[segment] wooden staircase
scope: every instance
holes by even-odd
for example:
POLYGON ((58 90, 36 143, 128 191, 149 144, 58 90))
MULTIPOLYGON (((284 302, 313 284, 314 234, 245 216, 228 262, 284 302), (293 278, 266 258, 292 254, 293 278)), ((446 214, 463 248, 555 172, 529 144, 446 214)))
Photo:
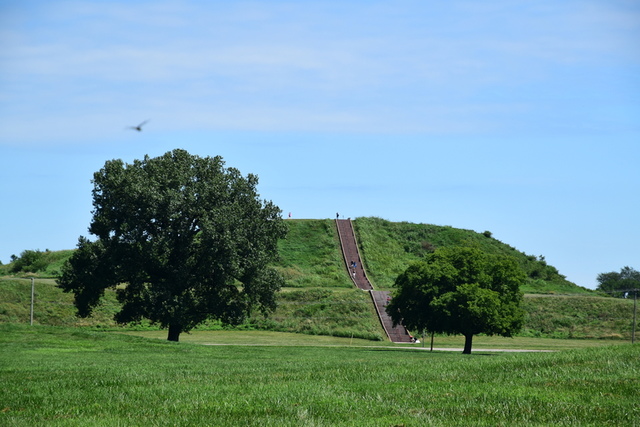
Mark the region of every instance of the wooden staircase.
POLYGON ((385 331, 390 340, 395 343, 411 343, 412 341, 411 336, 407 330, 403 325, 397 325, 394 327, 391 317, 385 311, 386 306, 390 300, 390 292, 386 291, 376 291, 372 290, 370 293, 380 320, 385 331))
POLYGON ((397 325, 394 327, 391 319, 386 312, 385 309, 390 297, 390 292, 384 291, 374 291, 372 285, 367 276, 359 253, 358 246, 352 224, 350 219, 344 220, 336 219, 336 225, 341 245, 346 268, 355 286, 370 293, 372 300, 381 323, 388 337, 392 342, 401 343, 412 343, 411 336, 403 325, 397 325), (355 268, 352 266, 355 262, 355 268))
POLYGON ((354 284, 357 287, 364 290, 372 290, 373 287, 366 275, 358 249, 357 242, 353 229, 351 221, 348 219, 346 220, 336 220, 337 227, 343 254, 345 265, 354 284), (351 267, 353 262, 355 262, 355 268, 351 267))

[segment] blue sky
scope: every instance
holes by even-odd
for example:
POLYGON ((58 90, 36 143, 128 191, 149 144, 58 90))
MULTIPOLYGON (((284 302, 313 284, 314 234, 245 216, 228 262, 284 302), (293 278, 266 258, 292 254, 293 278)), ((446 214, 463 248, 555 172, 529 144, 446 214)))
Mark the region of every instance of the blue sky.
POLYGON ((178 148, 203 156, 222 155, 228 165, 260 177, 259 192, 296 218, 377 216, 394 221, 422 222, 492 232, 494 237, 532 255, 542 255, 573 282, 594 289, 597 275, 628 265, 640 270, 640 4, 635 1, 362 1, 18 1, 4 0, 0 5, 0 261, 5 262, 25 249, 71 249, 87 230, 91 217, 91 175, 111 159, 132 160, 178 148), (125 129, 149 119, 142 133, 125 129))

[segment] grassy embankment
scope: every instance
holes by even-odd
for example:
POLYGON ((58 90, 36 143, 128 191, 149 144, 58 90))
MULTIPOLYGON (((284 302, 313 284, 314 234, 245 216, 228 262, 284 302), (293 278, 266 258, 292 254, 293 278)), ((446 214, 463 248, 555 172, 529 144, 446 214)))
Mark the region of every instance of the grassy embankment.
POLYGON ((487 425, 635 425, 640 415, 638 406, 640 366, 636 348, 628 344, 551 353, 481 354, 466 356, 457 353, 429 352, 412 349, 298 346, 204 346, 66 328, 1 324, 0 329, 0 424, 7 426, 133 425, 318 426, 360 425, 487 425))
POLYGON ((25 250, 16 261, 4 265, 0 264, 0 276, 6 276, 10 275, 20 277, 56 278, 60 273, 62 266, 67 259, 73 254, 74 250, 65 250, 51 251, 47 249, 46 251, 34 250, 25 250))
MULTIPOLYGON (((337 234, 333 222, 328 220, 306 221, 289 220, 290 232, 287 239, 280 242, 281 261, 276 266, 286 279, 287 285, 279 295, 279 309, 266 319, 258 315, 251 318, 241 329, 255 328, 276 331, 361 338, 373 340, 384 340, 384 335, 374 311, 369 295, 353 288, 344 268, 337 242, 337 234)), ((105 328, 120 328, 110 319, 118 306, 114 291, 106 290, 103 306, 97 308, 93 317, 88 319, 75 319, 72 295, 63 293, 55 287, 54 279, 50 279, 60 267, 60 263, 37 274, 40 278, 36 280, 35 322, 44 325, 78 325, 105 328)), ((15 278, 0 279, 0 321, 29 321, 30 284, 28 277, 15 278)), ((214 322, 204 325, 199 329, 221 329, 220 324, 214 322)), ((156 329, 143 322, 128 329, 156 329)), ((9 274, 10 264, 0 267, 0 274, 9 274)), ((67 257, 71 251, 65 251, 67 257)))
MULTIPOLYGON (((355 223, 364 260, 371 279, 377 289, 390 289, 397 274, 435 248, 450 245, 473 245, 493 253, 505 253, 516 257, 530 277, 522 289, 530 294, 524 299, 528 315, 522 335, 531 337, 580 338, 631 338, 632 301, 602 297, 567 281, 553 267, 536 257, 526 255, 482 233, 423 224, 393 223, 375 218, 358 218, 355 223)), ((345 272, 333 220, 291 220, 289 238, 280 242, 281 261, 276 266, 286 278, 287 286, 279 295, 279 309, 267 319, 256 315, 242 329, 256 328, 277 331, 383 340, 383 334, 367 293, 354 289, 345 272)), ((90 319, 75 319, 71 295, 61 293, 52 279, 37 278, 36 284, 35 324, 117 328, 111 318, 118 306, 113 292, 107 291, 105 301, 90 319)), ((0 280, 0 322, 29 322, 30 280, 6 277, 0 280)), ((71 251, 44 252, 52 260, 38 276, 53 277, 71 251)), ((207 324, 200 329, 221 329, 219 324, 207 324)), ((0 275, 8 273, 11 265, 0 266, 0 275)), ((136 329, 154 329, 145 324, 132 327, 136 329)))
POLYGON ((377 289, 391 289, 396 277, 412 263, 421 260, 427 254, 440 247, 462 246, 475 247, 487 253, 511 256, 516 259, 529 278, 522 288, 524 293, 564 294, 562 293, 594 295, 593 291, 577 286, 561 275, 555 267, 548 265, 542 256, 528 255, 492 237, 491 232, 478 233, 474 231, 438 225, 391 222, 377 218, 358 218, 354 223, 365 265, 371 280, 377 289))
POLYGON ((391 222, 376 218, 359 218, 354 222, 368 275, 376 288, 391 290, 395 279, 409 264, 416 262, 438 247, 461 246, 476 247, 488 253, 507 255, 515 258, 528 276, 527 281, 521 288, 525 295, 526 322, 520 336, 566 338, 591 338, 630 339, 632 332, 632 318, 633 302, 629 300, 615 299, 576 285, 568 280, 554 267, 547 264, 543 257, 528 255, 492 237, 490 232, 479 233, 447 226, 391 222))

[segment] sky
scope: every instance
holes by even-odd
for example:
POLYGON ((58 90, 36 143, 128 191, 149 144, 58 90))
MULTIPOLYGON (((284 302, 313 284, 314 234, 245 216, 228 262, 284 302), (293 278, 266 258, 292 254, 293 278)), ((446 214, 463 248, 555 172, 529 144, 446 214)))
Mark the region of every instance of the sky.
POLYGON ((531 255, 542 256, 572 282, 593 289, 598 274, 640 265, 640 2, 623 0, 351 1, 57 1, 3 0, 0 4, 0 262, 27 249, 58 250, 75 248, 79 236, 87 236, 92 210, 92 177, 108 160, 121 159, 127 162, 181 148, 200 156, 222 155, 227 166, 258 175, 260 197, 275 202, 291 218, 379 217, 389 220, 442 225, 493 233, 493 237, 531 255), (147 120, 141 132, 129 129, 147 120))

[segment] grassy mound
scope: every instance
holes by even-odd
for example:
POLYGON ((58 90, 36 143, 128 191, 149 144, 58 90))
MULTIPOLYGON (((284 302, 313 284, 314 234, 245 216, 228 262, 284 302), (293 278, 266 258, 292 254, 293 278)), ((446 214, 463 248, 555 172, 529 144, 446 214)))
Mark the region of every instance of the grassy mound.
POLYGON ((31 276, 45 278, 53 278, 58 277, 61 268, 65 261, 73 254, 74 250, 49 251, 48 249, 44 251, 36 250, 25 250, 11 263, 4 265, 0 265, 0 276, 11 275, 22 277, 27 277, 31 276))
MULTIPOLYGON (((524 302, 528 314, 522 335, 532 337, 631 338, 632 301, 597 297, 596 293, 569 282, 553 267, 546 264, 543 259, 525 254, 493 238, 491 234, 425 224, 395 223, 376 218, 358 218, 354 223, 364 263, 376 289, 391 289, 396 276, 435 248, 456 245, 474 246, 490 253, 506 254, 515 257, 530 277, 522 290, 539 296, 528 295, 524 302), (554 298, 548 295, 572 295, 554 298)), ((270 317, 252 316, 241 328, 360 338, 375 340, 384 339, 384 334, 371 304, 369 295, 354 288, 345 270, 334 221, 330 220, 287 220, 290 230, 288 237, 279 243, 280 259, 276 267, 286 278, 286 287, 278 296, 279 308, 270 317)), ((0 274, 14 274, 0 280, 0 322, 29 322, 30 276, 36 276, 35 324, 119 329, 112 319, 119 306, 112 291, 107 291, 102 305, 87 319, 76 318, 72 295, 62 293, 51 278, 73 251, 39 252, 48 261, 39 272, 12 273, 16 264, 0 265, 0 274)), ((202 325, 201 329, 215 330, 224 327, 216 322, 202 325)), ((146 323, 126 327, 130 329, 157 329, 146 323)))
POLYGON ((378 289, 390 289, 393 285, 395 278, 411 264, 420 260, 427 254, 440 247, 464 246, 477 248, 487 253, 506 255, 515 258, 529 277, 522 290, 528 293, 572 293, 593 294, 593 291, 580 287, 569 281, 554 267, 547 264, 542 258, 526 254, 492 237, 490 232, 478 233, 474 231, 455 228, 448 226, 440 226, 424 224, 390 222, 379 218, 358 218, 354 222, 364 263, 370 278, 378 289))
MULTIPOLYGON (((482 233, 445 226, 388 221, 378 218, 364 217, 353 221, 364 263, 370 278, 377 289, 391 289, 396 277, 412 263, 418 261, 438 247, 465 246, 477 247, 485 252, 513 256, 528 275, 528 281, 522 288, 525 293, 573 294, 595 294, 591 290, 577 286, 568 280, 554 267, 549 265, 540 257, 525 254, 506 244, 494 239, 488 231, 482 233)), ((352 283, 346 275, 334 220, 287 220, 289 231, 287 238, 279 242, 280 260, 275 266, 285 278, 287 287, 304 288, 352 288, 352 283)), ((0 265, 0 275, 27 277, 31 276, 53 278, 57 276, 63 263, 72 254, 73 250, 40 252, 27 250, 15 261, 6 265, 0 265)))
MULTIPOLYGON (((268 319, 257 315, 250 318, 241 328, 360 338, 375 340, 385 339, 367 293, 356 289, 312 288, 303 289, 286 288, 278 296, 278 308, 268 319)), ((525 308, 528 313, 521 336, 536 337, 622 339, 631 339, 633 301, 629 300, 576 295, 568 296, 526 295, 525 308)), ((35 279, 34 324, 39 325, 69 326, 113 330, 135 330, 158 329, 145 322, 124 327, 117 325, 112 319, 119 306, 116 300, 114 291, 107 290, 102 305, 95 309, 93 316, 85 319, 76 317, 73 296, 62 292, 51 279, 35 279)), ((28 323, 30 319, 30 303, 31 287, 29 279, 0 279, 0 323, 28 323)), ((216 330, 224 328, 218 322, 212 322, 197 328, 201 330, 216 330)))

